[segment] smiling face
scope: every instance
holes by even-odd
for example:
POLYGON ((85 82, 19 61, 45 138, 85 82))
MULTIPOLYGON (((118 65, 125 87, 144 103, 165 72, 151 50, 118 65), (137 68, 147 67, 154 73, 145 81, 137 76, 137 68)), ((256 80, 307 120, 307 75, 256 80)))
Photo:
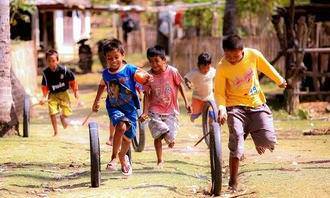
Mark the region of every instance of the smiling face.
POLYGON ((150 65, 151 63, 152 72, 156 74, 158 74, 164 72, 166 70, 166 66, 167 64, 165 59, 163 59, 159 56, 154 56, 156 57, 150 57, 149 60, 150 65))
POLYGON ((106 59, 109 70, 113 72, 116 71, 122 67, 120 66, 123 66, 124 53, 123 55, 119 50, 112 50, 108 52, 107 51, 105 58, 106 56, 106 59))
POLYGON ((58 57, 56 54, 51 55, 47 56, 47 59, 46 60, 49 68, 53 71, 55 71, 57 66, 59 62, 58 57))
POLYGON ((244 53, 243 55, 243 50, 239 49, 235 49, 233 50, 225 50, 224 52, 224 56, 225 60, 226 60, 233 65, 238 64, 236 63, 240 62, 243 57, 244 53))

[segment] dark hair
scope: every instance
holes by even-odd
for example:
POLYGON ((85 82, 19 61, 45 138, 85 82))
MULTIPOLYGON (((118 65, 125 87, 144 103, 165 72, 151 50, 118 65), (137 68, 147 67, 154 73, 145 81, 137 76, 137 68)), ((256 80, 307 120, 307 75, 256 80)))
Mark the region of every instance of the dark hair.
POLYGON ((239 36, 235 34, 231 34, 233 35, 229 35, 224 37, 222 42, 222 46, 224 51, 235 50, 237 49, 242 50, 243 48, 243 42, 240 36, 239 36))
POLYGON ((59 59, 58 52, 57 51, 53 49, 50 49, 46 52, 45 57, 46 55, 46 60, 49 56, 56 55, 58 61, 59 59))
POLYGON ((199 67, 203 65, 208 65, 212 63, 212 57, 209 53, 205 52, 201 53, 198 57, 198 64, 197 62, 198 67, 199 67))
POLYGON ((164 48, 160 47, 162 46, 156 45, 153 47, 151 47, 147 49, 147 58, 150 59, 150 58, 159 56, 161 59, 166 60, 165 52, 164 48))
POLYGON ((117 39, 111 39, 106 41, 105 41, 102 48, 103 53, 106 57, 106 53, 111 52, 109 51, 118 50, 123 56, 125 52, 125 50, 124 49, 121 41, 117 39))

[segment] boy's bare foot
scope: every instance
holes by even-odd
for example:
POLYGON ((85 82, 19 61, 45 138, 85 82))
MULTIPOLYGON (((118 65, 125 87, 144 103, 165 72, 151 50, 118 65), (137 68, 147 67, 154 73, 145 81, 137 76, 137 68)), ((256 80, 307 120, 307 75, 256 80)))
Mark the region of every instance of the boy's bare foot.
POLYGON ((157 169, 163 169, 164 163, 164 161, 162 160, 160 161, 158 161, 157 164, 157 169))
POLYGON ((117 169, 116 165, 117 167, 116 159, 113 159, 107 164, 106 169, 106 170, 113 171, 117 170, 117 169))
POLYGON ((231 193, 236 193, 237 191, 237 183, 230 181, 229 180, 228 189, 230 192, 231 193))
POLYGON ((57 137, 58 135, 58 133, 54 133, 53 136, 53 137, 57 137))
POLYGON ((172 142, 168 144, 169 149, 170 148, 173 148, 175 144, 175 142, 172 142))

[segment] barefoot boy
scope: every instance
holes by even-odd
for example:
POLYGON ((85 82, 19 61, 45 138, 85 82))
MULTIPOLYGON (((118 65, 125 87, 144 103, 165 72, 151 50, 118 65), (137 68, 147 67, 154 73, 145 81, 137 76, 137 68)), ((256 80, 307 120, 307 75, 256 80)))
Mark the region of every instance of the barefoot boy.
POLYGON ((66 119, 72 114, 72 110, 70 104, 70 100, 69 95, 67 90, 71 87, 75 97, 78 101, 78 86, 74 75, 72 71, 65 66, 59 65, 59 59, 57 51, 51 49, 46 52, 46 59, 48 66, 43 72, 42 83, 42 89, 43 97, 39 104, 43 104, 48 101, 49 113, 54 132, 55 137, 58 133, 56 115, 61 112, 60 118, 63 128, 66 128, 68 124, 66 119))
POLYGON ((163 162, 162 147, 163 138, 171 149, 174 146, 178 125, 177 115, 179 114, 179 110, 177 94, 179 90, 185 102, 185 107, 190 114, 190 107, 187 101, 183 88, 182 78, 177 69, 167 64, 164 49, 158 46, 147 49, 147 57, 151 65, 151 69, 149 72, 153 77, 153 81, 148 83, 144 88, 145 92, 143 114, 141 117, 146 117, 147 113, 150 117, 149 128, 154 139, 154 144, 157 157, 157 165, 161 166, 163 162))
POLYGON ((260 155, 264 153, 266 149, 273 150, 276 143, 276 136, 273 124, 272 114, 269 108, 266 104, 266 100, 259 83, 258 76, 258 71, 263 73, 275 82, 280 88, 286 88, 286 82, 264 57, 259 51, 249 48, 243 48, 243 44, 241 38, 236 35, 231 35, 223 39, 224 56, 219 63, 216 69, 215 84, 215 98, 219 107, 219 121, 222 125, 227 119, 228 114, 229 141, 228 146, 230 151, 229 164, 230 171, 229 190, 236 191, 238 181, 237 177, 238 173, 239 161, 244 152, 244 136, 250 134, 254 142, 257 151, 260 155))

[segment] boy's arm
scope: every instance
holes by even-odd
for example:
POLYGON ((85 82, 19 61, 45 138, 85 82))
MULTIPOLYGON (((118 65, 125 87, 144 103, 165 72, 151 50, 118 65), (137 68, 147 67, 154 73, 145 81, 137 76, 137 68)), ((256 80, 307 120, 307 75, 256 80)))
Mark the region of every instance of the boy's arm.
POLYGON ((73 92, 76 99, 79 99, 78 90, 78 84, 76 80, 71 80, 70 82, 69 80, 69 85, 73 92))
POLYGON ((149 107, 149 91, 144 91, 143 108, 143 112, 141 116, 139 118, 141 122, 143 122, 147 119, 148 115, 149 107))
POLYGON ((277 84, 278 86, 282 87, 287 84, 285 80, 276 70, 266 59, 260 52, 257 52, 258 57, 257 66, 258 71, 262 72, 263 73, 277 84))
POLYGON ((188 113, 191 113, 191 108, 185 95, 185 92, 183 87, 183 83, 180 83, 178 86, 180 93, 184 100, 185 106, 186 109, 188 113))
POLYGON ((224 76, 222 75, 220 70, 218 68, 216 71, 214 83, 214 93, 215 99, 219 109, 219 120, 218 120, 220 124, 224 124, 227 118, 226 105, 226 97, 225 93, 226 85, 226 80, 224 76))
POLYGON ((92 111, 97 112, 99 109, 99 105, 100 99, 106 87, 106 86, 103 80, 101 80, 100 84, 99 84, 96 96, 92 107, 92 111))

